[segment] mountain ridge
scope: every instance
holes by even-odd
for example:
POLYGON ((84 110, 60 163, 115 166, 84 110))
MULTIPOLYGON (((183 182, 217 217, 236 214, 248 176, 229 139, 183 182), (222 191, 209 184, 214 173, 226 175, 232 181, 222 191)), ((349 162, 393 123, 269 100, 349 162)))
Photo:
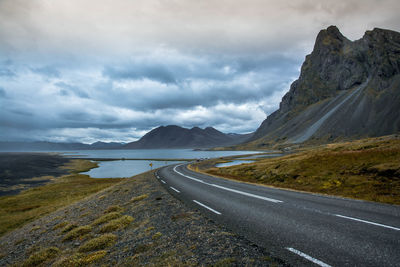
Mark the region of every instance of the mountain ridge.
POLYGON ((256 148, 268 147, 278 143, 329 142, 341 139, 350 139, 379 136, 398 133, 400 128, 400 33, 394 31, 376 28, 371 31, 367 31, 361 39, 355 41, 351 41, 342 35, 336 26, 331 26, 324 30, 321 30, 316 39, 313 51, 306 57, 301 69, 299 78, 292 83, 289 90, 283 97, 278 110, 269 115, 262 123, 245 146, 256 148), (313 127, 314 132, 308 137, 307 133, 313 127))
POLYGON ((160 126, 150 131, 137 141, 129 143, 124 146, 125 149, 145 149, 168 148, 210 148, 220 146, 225 146, 234 145, 246 141, 250 136, 249 134, 245 135, 235 134, 226 134, 219 131, 212 127, 207 127, 203 129, 196 127, 189 129, 174 125, 170 125, 166 126, 160 126))

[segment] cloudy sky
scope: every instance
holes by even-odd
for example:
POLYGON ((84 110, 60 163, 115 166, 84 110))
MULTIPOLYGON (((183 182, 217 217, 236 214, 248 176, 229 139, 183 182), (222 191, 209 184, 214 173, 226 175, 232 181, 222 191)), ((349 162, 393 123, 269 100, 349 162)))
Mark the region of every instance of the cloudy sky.
POLYGON ((315 38, 320 29, 336 24, 344 35, 353 40, 361 38, 365 31, 378 27, 400 31, 400 1, 392 0, 221 0, 0 0, 0 141, 20 140, 77 141, 88 143, 96 141, 134 141, 153 128, 162 125, 174 124, 186 127, 201 126, 212 126, 224 132, 248 133, 255 130, 268 114, 277 109, 281 98, 298 75, 303 58, 312 51, 315 38))

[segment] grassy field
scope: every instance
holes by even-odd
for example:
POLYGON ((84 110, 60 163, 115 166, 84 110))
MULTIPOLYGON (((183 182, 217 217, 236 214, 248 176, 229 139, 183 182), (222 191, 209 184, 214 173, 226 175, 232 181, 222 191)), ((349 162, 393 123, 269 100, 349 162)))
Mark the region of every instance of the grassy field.
POLYGON ((84 198, 92 194, 117 183, 122 179, 93 179, 86 175, 79 174, 79 172, 87 171, 96 166, 98 164, 85 160, 73 160, 62 168, 68 169, 71 174, 57 178, 52 177, 48 184, 23 191, 16 195, 12 196, 6 196, 0 197, 0 236, 8 232, 51 212, 84 198))
POLYGON ((393 204, 400 204, 400 138, 396 136, 387 136, 389 137, 371 138, 350 142, 326 145, 306 149, 300 152, 277 158, 261 159, 254 163, 245 164, 222 168, 210 167, 210 163, 206 162, 199 166, 192 166, 193 170, 199 169, 206 173, 242 181, 298 190, 334 195, 393 204))

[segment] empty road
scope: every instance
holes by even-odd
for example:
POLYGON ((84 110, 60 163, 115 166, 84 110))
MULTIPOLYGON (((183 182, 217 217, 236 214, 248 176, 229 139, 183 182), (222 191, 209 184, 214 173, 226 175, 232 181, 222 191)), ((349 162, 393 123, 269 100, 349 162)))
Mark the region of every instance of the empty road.
POLYGON ((156 174, 161 183, 170 193, 190 206, 201 211, 214 220, 225 225, 235 232, 245 237, 293 265, 300 266, 400 266, 400 206, 382 204, 278 189, 232 181, 213 177, 188 170, 185 164, 168 166, 160 169, 156 174))

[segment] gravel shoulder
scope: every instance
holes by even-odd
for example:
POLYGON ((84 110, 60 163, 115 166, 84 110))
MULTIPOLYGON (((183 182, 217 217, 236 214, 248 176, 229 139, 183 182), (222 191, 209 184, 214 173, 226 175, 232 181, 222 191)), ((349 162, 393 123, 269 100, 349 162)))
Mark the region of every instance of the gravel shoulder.
POLYGON ((7 234, 0 238, 0 265, 31 266, 82 266, 86 265, 125 266, 149 265, 154 266, 255 266, 284 266, 284 262, 272 256, 268 252, 201 215, 198 211, 193 211, 165 191, 154 176, 154 170, 125 180, 76 203, 45 216, 7 234))

